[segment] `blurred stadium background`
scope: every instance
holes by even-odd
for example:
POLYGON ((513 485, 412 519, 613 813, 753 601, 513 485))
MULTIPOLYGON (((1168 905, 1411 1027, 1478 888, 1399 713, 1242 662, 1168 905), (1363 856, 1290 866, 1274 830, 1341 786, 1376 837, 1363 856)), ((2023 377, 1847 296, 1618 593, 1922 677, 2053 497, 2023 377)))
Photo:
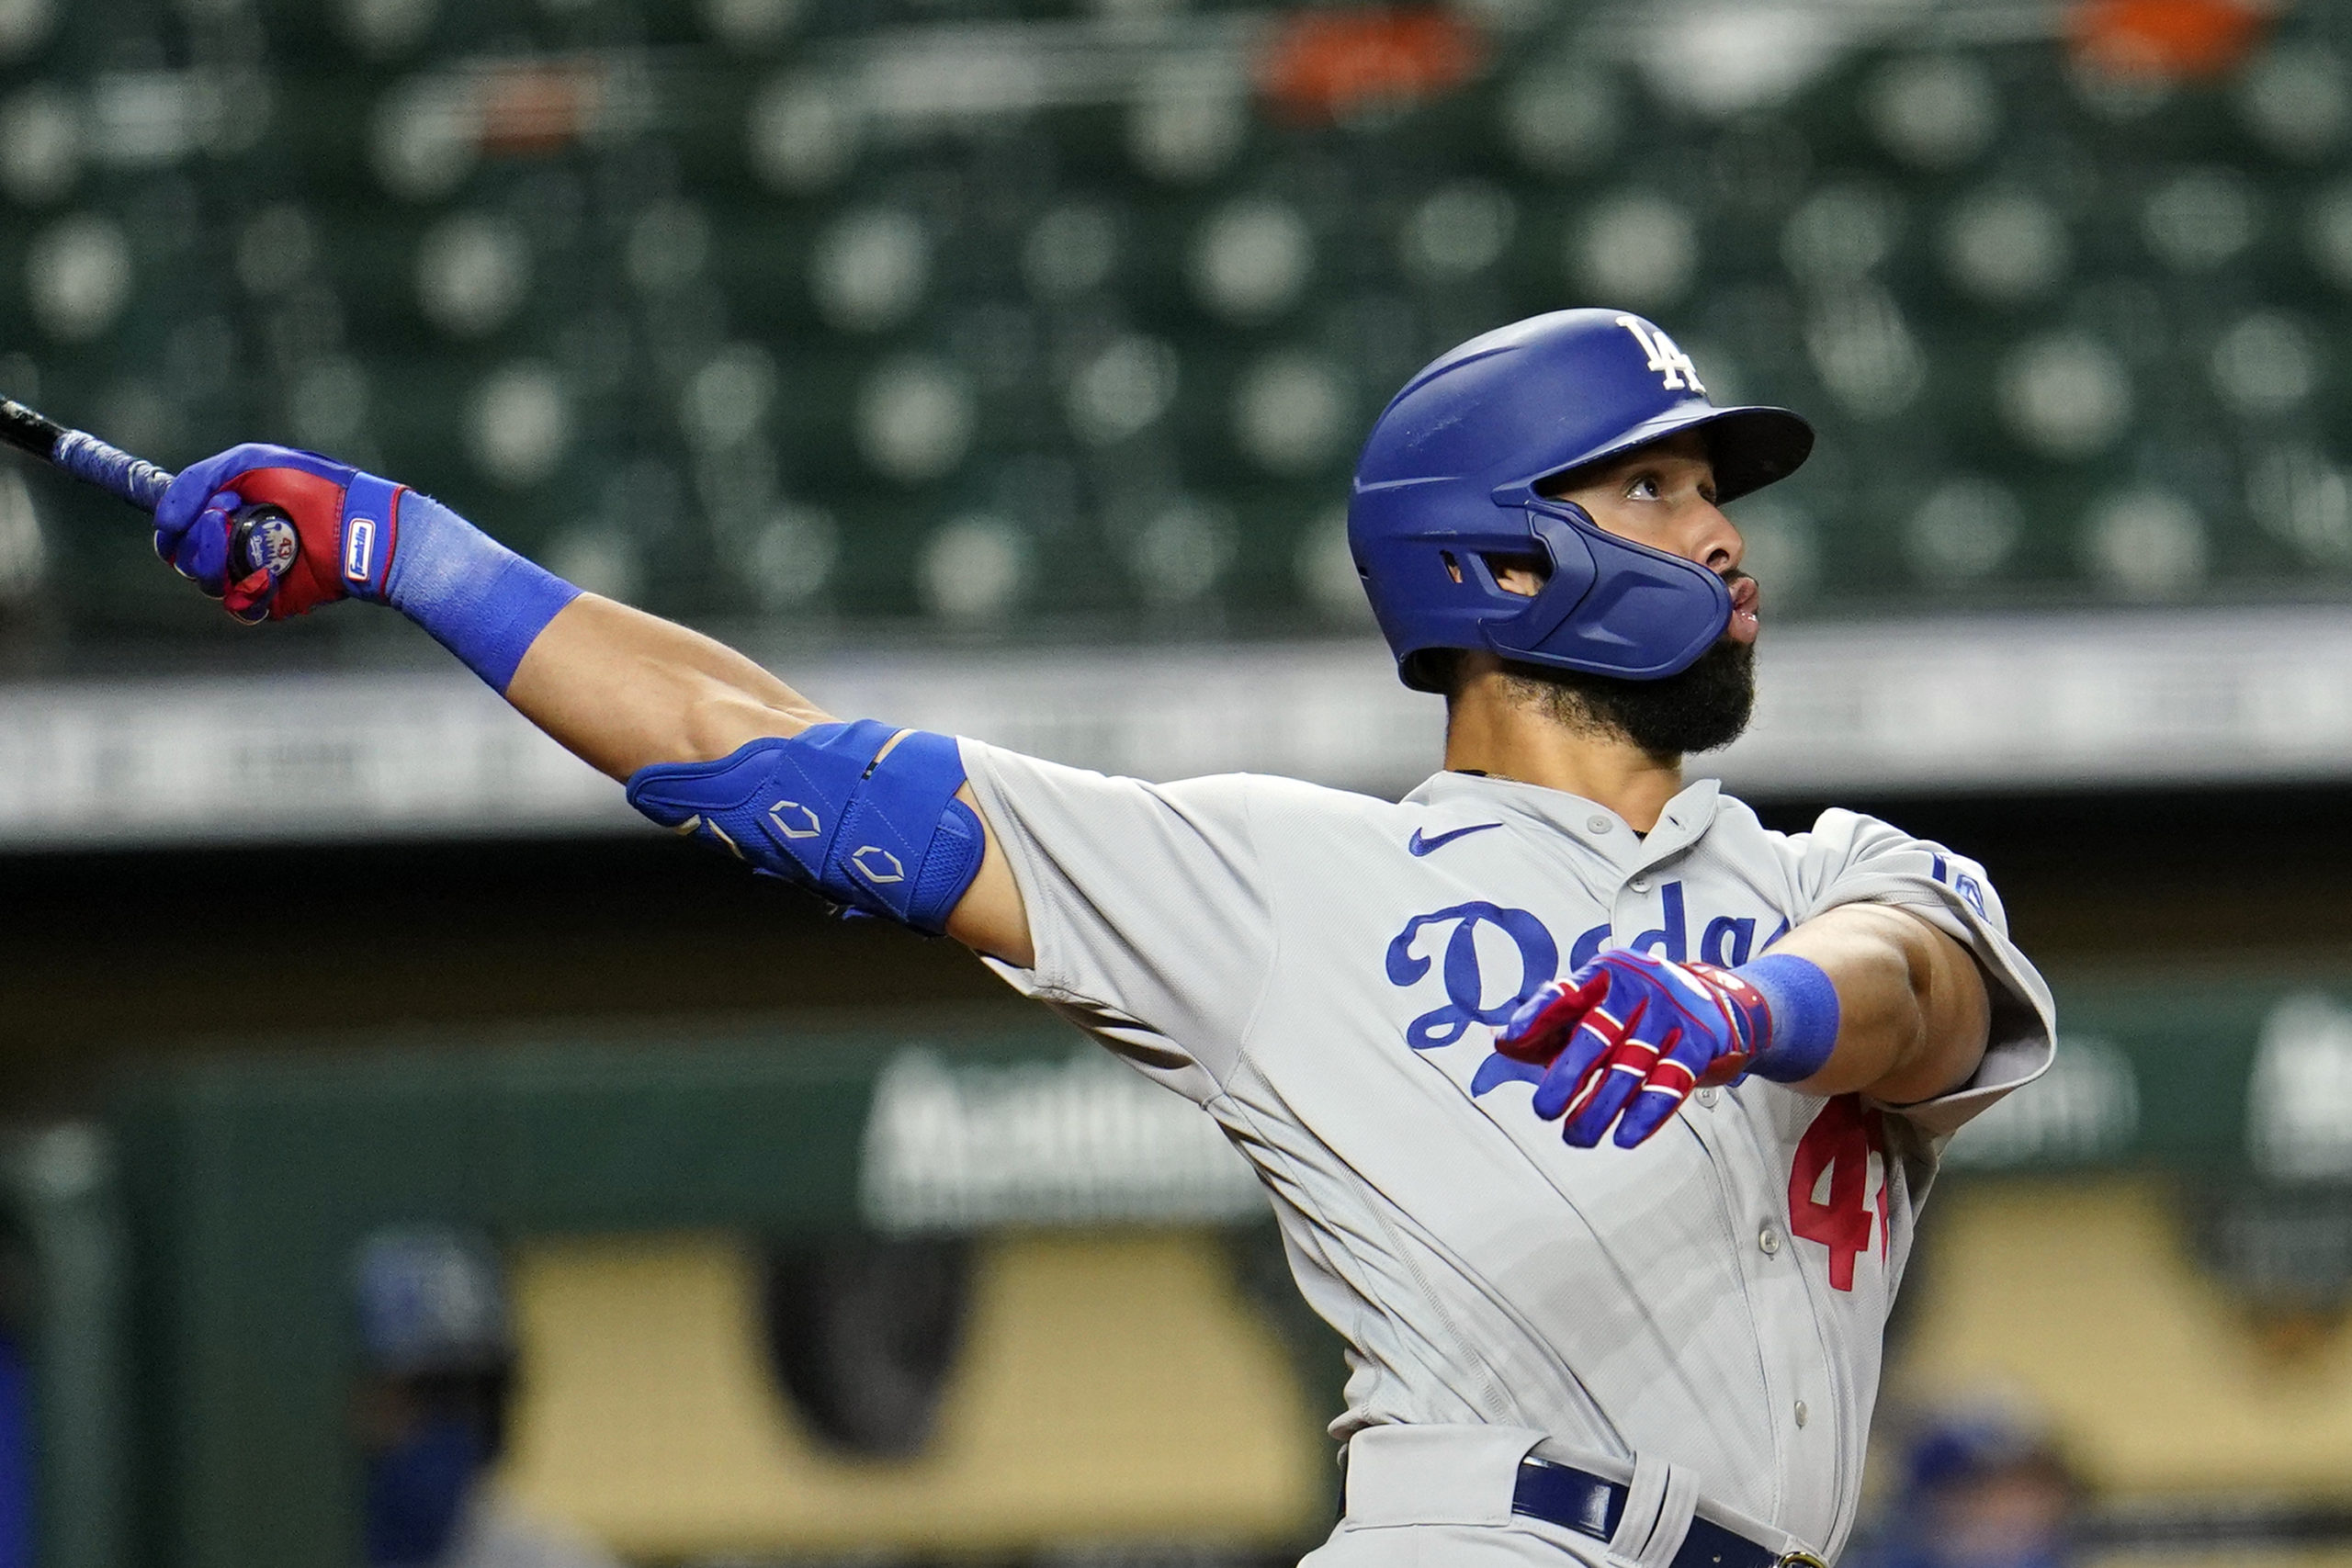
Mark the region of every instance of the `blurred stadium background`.
MULTIPOLYGON (((1346 560, 1340 513, 1354 443, 1385 395, 1429 355, 1494 323, 1572 302, 1637 307, 1674 330, 1718 394, 1802 408, 1825 439, 1800 478, 1737 508, 1770 613, 1762 716, 1721 771, 1782 826, 1831 801, 1873 808, 1987 861, 2063 1002, 2060 1067, 1959 1140, 1894 1337, 1875 1527, 1897 1562, 1951 1478, 2052 1475, 2076 1561, 2352 1562, 2352 9, 2317 0, 1484 0, 1392 6, 1161 0, 0 0, 0 389, 171 465, 249 436, 322 447, 429 489, 559 572, 738 641, 822 702, 1155 778, 1246 766, 1394 793, 1429 769, 1440 714, 1394 685, 1346 560)), ((345 612, 254 635, 157 569, 135 514, 20 464, 0 468, 0 1568, 276 1568, 398 1558, 362 1529, 389 1399, 503 1416, 493 1484, 522 1513, 642 1563, 1258 1564, 1289 1561, 1330 1518, 1337 1348, 1295 1308, 1252 1186, 1206 1125, 1026 1009, 954 948, 854 925, 655 834, 392 616, 345 612), (391 1302, 477 1358, 428 1365, 370 1313, 391 1302)))

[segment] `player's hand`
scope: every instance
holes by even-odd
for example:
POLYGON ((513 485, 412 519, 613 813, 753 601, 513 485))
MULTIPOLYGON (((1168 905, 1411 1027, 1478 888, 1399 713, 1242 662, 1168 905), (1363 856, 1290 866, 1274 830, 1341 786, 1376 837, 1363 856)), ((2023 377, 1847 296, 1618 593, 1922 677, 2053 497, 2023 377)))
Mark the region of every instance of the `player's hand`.
POLYGON ((349 595, 380 600, 398 534, 393 516, 399 487, 312 453, 266 444, 243 444, 181 470, 155 509, 155 547, 162 558, 243 621, 281 620, 349 595), (278 576, 250 562, 231 562, 231 537, 241 508, 272 504, 291 517, 299 552, 278 576))
POLYGON ((1564 1141, 1577 1147, 1595 1147, 1613 1121, 1619 1147, 1637 1146, 1665 1123, 1698 1087, 1736 1082, 1773 1040, 1774 1016, 1764 993, 1738 973, 1699 963, 1679 963, 1625 951, 1607 951, 1565 980, 1549 982, 1521 1006, 1494 1043, 1507 1057, 1546 1067, 1534 1091, 1533 1108, 1541 1118, 1563 1118, 1564 1141))

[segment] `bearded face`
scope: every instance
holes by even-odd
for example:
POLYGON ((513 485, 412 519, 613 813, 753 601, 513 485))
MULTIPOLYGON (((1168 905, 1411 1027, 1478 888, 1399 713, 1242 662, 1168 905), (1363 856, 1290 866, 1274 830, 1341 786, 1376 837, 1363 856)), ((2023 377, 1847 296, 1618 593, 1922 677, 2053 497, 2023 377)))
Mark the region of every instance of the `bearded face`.
POLYGON ((1507 661, 1503 671, 1518 693, 1567 728, 1621 737, 1653 757, 1670 759, 1724 747, 1745 731, 1755 703, 1754 644, 1724 638, 1679 673, 1656 680, 1635 681, 1507 661))

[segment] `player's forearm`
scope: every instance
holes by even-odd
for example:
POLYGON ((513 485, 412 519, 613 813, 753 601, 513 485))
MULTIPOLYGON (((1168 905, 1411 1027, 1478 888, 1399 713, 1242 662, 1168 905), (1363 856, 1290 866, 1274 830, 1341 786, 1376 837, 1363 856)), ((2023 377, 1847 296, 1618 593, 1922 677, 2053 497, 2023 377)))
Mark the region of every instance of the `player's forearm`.
POLYGON ((515 708, 571 751, 610 776, 622 780, 650 763, 707 761, 726 756, 752 739, 793 735, 831 717, 752 660, 695 631, 596 595, 582 594, 554 616, 525 652, 504 694, 515 708))
POLYGON ((1827 976, 1838 997, 1838 1028, 1835 1044, 1825 1066, 1797 1087, 1827 1095, 1861 1090, 1891 1103, 1910 1103, 1947 1092, 1967 1080, 1982 1057, 1987 1039, 1989 1007, 1982 976, 1958 942, 1914 915, 1885 906, 1856 904, 1831 910, 1793 929, 1771 951, 1808 959, 1827 976))
POLYGON ((238 484, 283 491, 294 503, 300 543, 288 568, 266 589, 268 615, 293 614, 345 595, 377 600, 401 612, 528 716, 594 766, 622 779, 649 763, 708 761, 759 738, 794 735, 826 716, 752 662, 685 628, 582 592, 518 554, 436 500, 319 457, 249 446, 198 466, 159 504, 159 548, 173 527, 185 536, 195 525, 183 517, 215 494, 215 468, 234 469, 238 484))

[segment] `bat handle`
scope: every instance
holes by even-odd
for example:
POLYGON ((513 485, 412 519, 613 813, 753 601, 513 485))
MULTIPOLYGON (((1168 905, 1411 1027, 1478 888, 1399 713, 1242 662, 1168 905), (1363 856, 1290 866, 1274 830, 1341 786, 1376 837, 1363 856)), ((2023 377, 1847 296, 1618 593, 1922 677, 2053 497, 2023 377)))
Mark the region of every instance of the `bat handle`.
POLYGON ((230 534, 228 557, 232 576, 248 576, 256 571, 266 571, 273 581, 283 576, 300 557, 299 531, 290 514, 277 505, 263 503, 243 507, 234 514, 230 534))
POLYGON ((175 475, 122 451, 79 430, 67 430, 59 434, 50 460, 65 471, 152 513, 175 475))
MULTIPOLYGON (((51 431, 56 432, 48 455, 52 465, 152 513, 176 476, 79 430, 61 430, 19 405, 7 403, 5 412, 10 443, 36 450, 51 431)), ((233 581, 265 570, 274 583, 300 557, 300 536, 292 517, 278 505, 256 504, 241 507, 231 520, 227 564, 233 581)))

